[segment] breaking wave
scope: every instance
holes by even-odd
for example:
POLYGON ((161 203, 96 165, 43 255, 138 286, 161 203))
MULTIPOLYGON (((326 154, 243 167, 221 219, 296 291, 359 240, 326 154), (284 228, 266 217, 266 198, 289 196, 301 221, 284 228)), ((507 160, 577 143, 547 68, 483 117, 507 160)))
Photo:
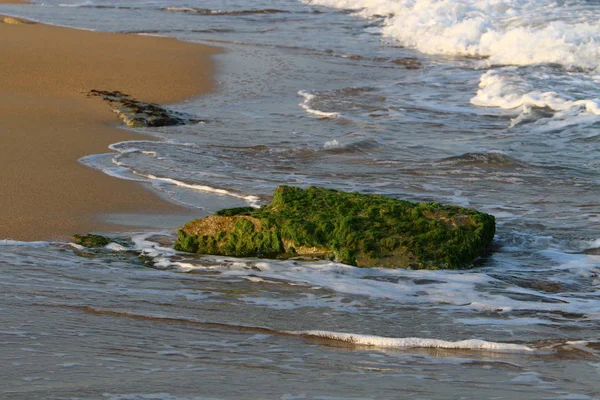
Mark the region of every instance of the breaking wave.
POLYGON ((527 65, 545 63, 559 64, 569 69, 598 70, 600 63, 600 51, 597 44, 600 40, 600 26, 597 22, 598 6, 577 2, 540 1, 528 0, 486 0, 482 1, 466 0, 448 1, 424 0, 304 0, 305 3, 340 9, 353 9, 356 15, 366 18, 379 18, 383 20, 381 31, 383 35, 405 46, 412 47, 424 53, 485 58, 490 65, 527 65))

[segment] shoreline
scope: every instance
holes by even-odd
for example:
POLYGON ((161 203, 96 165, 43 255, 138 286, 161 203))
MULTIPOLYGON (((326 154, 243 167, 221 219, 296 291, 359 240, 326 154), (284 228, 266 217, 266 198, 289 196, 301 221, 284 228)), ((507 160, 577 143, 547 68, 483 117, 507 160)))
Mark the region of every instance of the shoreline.
POLYGON ((86 155, 108 153, 110 144, 130 140, 155 140, 151 137, 120 129, 121 122, 102 100, 85 96, 91 89, 116 90, 130 94, 139 100, 162 104, 175 103, 209 92, 213 87, 213 64, 210 57, 220 50, 208 46, 183 42, 170 38, 97 32, 32 23, 14 24, 2 23, 3 15, 0 19, 0 43, 4 51, 0 64, 0 166, 2 173, 0 184, 0 239, 27 240, 47 240, 66 239, 76 233, 124 229, 129 226, 102 221, 102 216, 124 213, 142 214, 147 213, 190 214, 190 209, 170 203, 139 183, 117 179, 79 163, 78 159, 86 155))

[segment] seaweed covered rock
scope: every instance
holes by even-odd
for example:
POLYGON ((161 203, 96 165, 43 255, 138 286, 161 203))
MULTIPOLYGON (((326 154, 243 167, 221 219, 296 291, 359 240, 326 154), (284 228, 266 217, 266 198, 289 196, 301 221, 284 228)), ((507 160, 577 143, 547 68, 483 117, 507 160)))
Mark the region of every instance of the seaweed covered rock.
POLYGON ((330 259, 361 267, 373 267, 431 269, 447 268, 454 269, 468 267, 489 248, 495 233, 495 220, 493 216, 470 209, 433 203, 415 203, 377 195, 367 195, 313 187, 305 189, 280 185, 276 190, 271 204, 258 209, 248 207, 222 210, 215 215, 192 221, 181 228, 175 248, 182 251, 204 254, 250 257, 285 258, 301 256, 324 259, 330 259))
POLYGON ((108 237, 100 235, 88 233, 84 235, 82 234, 75 234, 72 238, 73 242, 87 248, 101 248, 106 246, 111 243, 115 243, 126 248, 133 246, 133 242, 128 239, 117 237, 108 237))
POLYGON ((91 90, 88 95, 94 97, 99 97, 108 102, 112 109, 123 121, 129 127, 134 128, 170 126, 204 122, 204 121, 189 115, 169 110, 159 105, 151 103, 145 103, 134 99, 128 95, 118 91, 111 91, 91 90))
POLYGON ((81 245, 81 246, 89 248, 102 247, 106 246, 113 241, 109 238, 104 236, 93 234, 88 234, 84 235, 80 234, 75 234, 72 238, 74 243, 81 245))

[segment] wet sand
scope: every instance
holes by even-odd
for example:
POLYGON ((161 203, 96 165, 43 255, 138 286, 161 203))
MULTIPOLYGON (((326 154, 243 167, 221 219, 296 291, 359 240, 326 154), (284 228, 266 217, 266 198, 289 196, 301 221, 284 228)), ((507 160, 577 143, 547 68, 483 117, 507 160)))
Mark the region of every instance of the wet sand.
POLYGON ((181 213, 187 210, 164 201, 140 184, 116 179, 77 163, 80 157, 91 154, 106 153, 110 144, 126 140, 152 139, 119 128, 120 121, 99 98, 87 98, 86 93, 91 89, 123 91, 140 100, 165 104, 181 101, 212 89, 212 63, 209 56, 218 50, 207 46, 185 43, 166 38, 85 31, 37 24, 9 24, 0 22, 0 109, 0 239, 31 240, 64 239, 78 232, 119 229, 118 225, 102 223, 100 216, 115 213, 181 213))

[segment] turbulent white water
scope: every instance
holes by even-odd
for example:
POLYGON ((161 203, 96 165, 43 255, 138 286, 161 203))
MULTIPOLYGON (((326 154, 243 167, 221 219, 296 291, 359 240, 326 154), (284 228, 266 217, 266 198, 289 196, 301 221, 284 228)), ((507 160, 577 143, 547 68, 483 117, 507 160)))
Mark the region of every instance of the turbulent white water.
POLYGON ((399 44, 416 49, 425 54, 467 57, 475 57, 480 68, 511 65, 523 67, 545 65, 559 66, 575 75, 570 76, 541 73, 535 70, 515 76, 511 69, 502 68, 490 70, 481 76, 478 94, 471 100, 472 104, 483 107, 498 107, 506 109, 518 109, 526 113, 533 107, 550 109, 560 112, 572 110, 571 114, 588 113, 596 116, 600 114, 600 88, 597 77, 600 70, 600 7, 597 3, 581 1, 471 0, 449 1, 435 0, 304 0, 309 4, 316 4, 334 8, 355 10, 355 15, 381 21, 380 30, 383 36, 399 44), (547 85, 545 80, 550 80, 551 84, 547 85))
MULTIPOLYGON (((570 98, 564 99, 557 93, 553 91, 544 92, 534 89, 533 85, 513 73, 514 69, 510 68, 487 71, 481 78, 477 94, 471 101, 473 105, 492 107, 499 107, 505 109, 521 109, 526 112, 535 107, 540 108, 548 108, 557 111, 564 111, 575 109, 598 116, 600 115, 600 98, 575 100, 570 98)), ((580 79, 573 84, 585 85, 585 79, 580 79)))
POLYGON ((544 63, 560 64, 569 69, 584 69, 597 72, 600 59, 600 51, 597 44, 600 40, 600 25, 597 6, 592 3, 569 1, 565 2, 524 0, 391 0, 307 0, 306 3, 345 9, 355 9, 357 15, 369 18, 384 18, 382 33, 403 45, 414 47, 423 53, 481 57, 487 58, 487 64, 524 65, 544 63))

